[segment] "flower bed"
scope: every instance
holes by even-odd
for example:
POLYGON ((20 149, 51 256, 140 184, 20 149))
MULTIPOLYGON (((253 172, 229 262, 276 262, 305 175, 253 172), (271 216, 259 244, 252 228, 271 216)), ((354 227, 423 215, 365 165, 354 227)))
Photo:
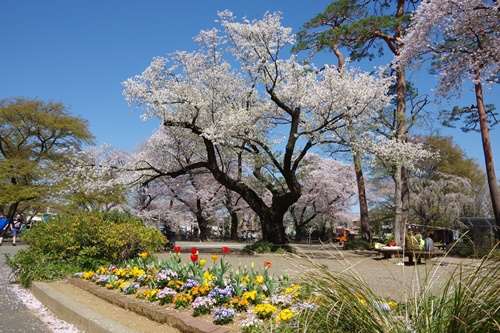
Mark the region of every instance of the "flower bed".
MULTIPOLYGON (((284 332, 293 327, 300 315, 317 308, 316 299, 308 288, 304 288, 290 281, 287 276, 279 276, 271 275, 272 264, 268 261, 260 268, 239 266, 233 269, 224 259, 230 248, 222 247, 222 257, 216 254, 211 254, 211 265, 206 258, 201 258, 196 248, 191 249, 190 261, 183 263, 180 256, 180 248, 176 247, 173 254, 164 260, 159 260, 146 253, 141 253, 136 259, 126 262, 120 267, 114 265, 78 274, 82 278, 111 290, 118 290, 127 295, 163 306, 177 309, 216 324, 237 326, 242 332, 266 332, 275 330, 284 332)), ((391 310, 395 304, 383 304, 391 310)), ((365 302, 361 298, 359 302, 365 302)))

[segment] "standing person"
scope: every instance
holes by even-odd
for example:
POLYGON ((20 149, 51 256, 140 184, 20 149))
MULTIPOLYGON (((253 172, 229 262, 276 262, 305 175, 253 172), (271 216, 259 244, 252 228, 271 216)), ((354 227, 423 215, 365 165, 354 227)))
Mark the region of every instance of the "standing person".
POLYGON ((16 246, 17 235, 20 234, 21 234, 21 230, 23 222, 22 216, 19 214, 17 214, 13 221, 11 223, 12 237, 13 235, 12 245, 15 246, 16 246))
POLYGON ((5 217, 4 213, 0 212, 0 247, 2 244, 3 238, 6 232, 7 232, 10 225, 9 221, 8 221, 7 217, 5 217))

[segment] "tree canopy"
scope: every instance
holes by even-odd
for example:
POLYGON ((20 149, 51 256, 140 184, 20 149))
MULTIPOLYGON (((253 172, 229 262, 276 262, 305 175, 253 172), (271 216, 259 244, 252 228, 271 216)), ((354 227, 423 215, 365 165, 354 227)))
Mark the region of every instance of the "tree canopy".
POLYGON ((0 202, 10 219, 18 211, 43 208, 44 203, 54 200, 53 195, 58 191, 58 187, 61 183, 60 174, 63 166, 73 151, 93 142, 93 136, 88 129, 87 121, 78 117, 71 116, 68 108, 61 103, 52 101, 46 102, 33 98, 23 98, 19 97, 0 100, 0 177, 1 181, 0 202))

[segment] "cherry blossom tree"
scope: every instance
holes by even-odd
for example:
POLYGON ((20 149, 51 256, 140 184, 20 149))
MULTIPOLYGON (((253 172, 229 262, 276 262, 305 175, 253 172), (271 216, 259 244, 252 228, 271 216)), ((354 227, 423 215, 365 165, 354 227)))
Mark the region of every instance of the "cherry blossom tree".
POLYGON ((424 60, 432 56, 432 66, 438 74, 438 88, 436 92, 438 96, 449 98, 461 93, 464 86, 468 81, 474 87, 476 104, 472 106, 478 113, 488 181, 496 224, 500 226, 500 193, 494 166, 494 162, 491 148, 487 115, 483 93, 483 85, 498 83, 500 68, 500 7, 497 0, 435 0, 422 2, 416 11, 410 32, 401 41, 406 46, 396 59, 397 66, 403 66, 419 55, 424 60))
POLYGON ((327 67, 319 73, 312 65, 301 64, 293 57, 283 60, 280 55, 295 42, 290 29, 281 26, 279 13, 267 14, 260 20, 238 22, 229 10, 218 14, 223 32, 216 29, 201 32, 196 38, 201 50, 194 52, 177 51, 165 58, 157 57, 143 73, 126 81, 124 94, 128 102, 144 111, 143 118, 158 117, 173 135, 198 147, 204 154, 187 164, 172 164, 169 170, 161 175, 175 177, 203 170, 210 172, 219 183, 240 195, 259 218, 264 239, 279 244, 286 242, 283 220, 285 213, 303 194, 298 175, 306 155, 311 149, 331 142, 335 136, 335 130, 344 127, 346 116, 361 122, 373 118, 376 112, 386 106, 391 97, 386 94, 392 79, 385 77, 379 77, 350 68, 327 67), (240 154, 245 162, 244 178, 225 168, 225 161, 240 154), (262 189, 271 197, 267 203, 263 198, 262 189))
POLYGON ((72 211, 76 210, 93 211, 109 211, 113 209, 127 209, 127 196, 133 191, 127 181, 123 179, 124 174, 120 170, 120 166, 125 166, 129 160, 129 154, 124 151, 116 149, 106 144, 104 144, 99 147, 93 147, 73 153, 72 157, 64 167, 63 180, 65 185, 63 189, 58 193, 61 198, 67 202, 65 209, 72 211))
POLYGON ((351 206, 355 204, 354 196, 357 194, 356 189, 356 180, 354 171, 352 166, 329 158, 324 158, 317 155, 312 155, 310 165, 304 170, 305 175, 302 181, 303 193, 299 200, 290 207, 290 214, 293 220, 298 239, 306 232, 306 227, 315 219, 323 218, 332 221, 342 219, 351 206))
POLYGON ((164 176, 172 165, 188 165, 199 159, 197 150, 190 142, 180 141, 166 133, 165 128, 161 128, 152 135, 139 152, 132 154, 131 172, 135 175, 136 183, 141 189, 141 197, 149 198, 139 210, 139 215, 145 217, 166 219, 179 225, 179 215, 185 217, 189 214, 188 224, 195 224, 201 240, 206 240, 210 235, 209 222, 224 208, 223 203, 225 191, 222 185, 215 181, 211 173, 203 169, 184 174, 174 178, 164 176))

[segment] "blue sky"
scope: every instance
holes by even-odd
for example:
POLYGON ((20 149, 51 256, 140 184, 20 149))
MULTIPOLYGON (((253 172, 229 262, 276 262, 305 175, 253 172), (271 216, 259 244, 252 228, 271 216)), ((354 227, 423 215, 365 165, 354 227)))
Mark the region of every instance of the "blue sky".
MULTIPOLYGON (((98 144, 105 142, 124 150, 131 151, 142 141, 146 140, 158 125, 156 120, 141 122, 138 112, 133 114, 122 96, 123 87, 121 83, 128 78, 141 73, 150 63, 153 57, 165 55, 176 50, 193 50, 196 46, 192 39, 200 30, 216 27, 217 11, 228 9, 234 12, 238 17, 261 18, 266 11, 274 12, 278 10, 282 12, 284 26, 292 27, 296 33, 302 24, 324 10, 331 1, 327 0, 186 0, 178 1, 156 0, 1 0, 0 5, 0 38, 2 45, 0 56, 0 99, 20 96, 59 101, 70 107, 73 114, 87 119, 98 144)), ((443 135, 451 135, 469 156, 484 164, 479 133, 463 133, 457 129, 442 131, 443 135)), ((497 172, 500 172, 500 134, 494 130, 491 139, 497 172)), ((418 84, 421 90, 430 90, 436 81, 423 75, 418 84)), ((499 88, 495 88, 495 93, 485 95, 485 101, 500 106, 499 88)), ((466 91, 463 101, 465 106, 473 103, 473 92, 466 91)), ((371 68, 379 63, 374 62, 362 67, 371 68)), ((316 61, 317 66, 323 65, 316 61)))

